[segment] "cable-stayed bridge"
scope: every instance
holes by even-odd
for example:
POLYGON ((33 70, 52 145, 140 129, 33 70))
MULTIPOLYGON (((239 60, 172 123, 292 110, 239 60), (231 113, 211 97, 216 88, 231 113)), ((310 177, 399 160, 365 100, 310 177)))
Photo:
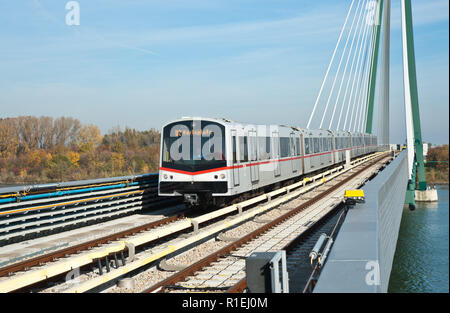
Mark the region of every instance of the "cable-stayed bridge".
MULTIPOLYGON (((207 278, 200 286, 182 285, 188 276, 207 267, 209 261, 201 260, 188 267, 167 264, 166 258, 185 252, 194 245, 212 239, 233 242, 219 251, 213 262, 235 253, 231 248, 243 246, 245 242, 261 240, 260 251, 288 251, 288 266, 280 271, 284 274, 289 271, 289 284, 286 280, 271 291, 312 292, 387 292, 404 204, 413 209, 416 199, 432 198, 435 191, 427 189, 424 168, 414 49, 411 0, 401 0, 406 138, 406 149, 391 149, 389 133, 389 69, 391 0, 352 0, 346 15, 305 129, 320 129, 351 134, 373 134, 377 123, 378 152, 351 160, 348 152, 345 161, 280 188, 202 215, 188 218, 178 215, 158 220, 180 209, 180 198, 158 197, 158 173, 82 181, 4 188, 0 191, 0 292, 9 292, 43 284, 49 279, 92 266, 91 278, 62 287, 62 292, 81 292, 94 290, 139 270, 151 263, 185 276, 160 281, 146 291, 170 289, 230 291, 253 291, 248 277, 223 286, 225 271, 219 271, 220 280, 207 278), (98 221, 115 220, 142 211, 150 212, 151 219, 147 216, 148 224, 136 226, 141 217, 132 215, 127 221, 135 226, 110 236, 96 238, 98 221), (317 252, 310 254, 313 270, 306 275, 303 259, 300 267, 296 267, 305 251, 296 244, 323 231, 327 236, 320 236, 317 252), (250 219, 264 225, 239 239, 223 234, 227 230, 236 228, 250 219), (272 237, 264 237, 292 215, 298 219, 272 237), (287 214, 270 221, 263 219, 263 213, 274 208, 287 214), (59 237, 33 243, 34 238, 56 233, 59 237), (286 204, 294 198, 301 202, 295 209, 286 209, 286 204), (142 247, 143 253, 134 259, 135 247, 142 247), (173 242, 158 241, 176 235, 181 235, 173 242), (64 260, 70 253, 83 256, 64 260), (79 225, 92 225, 85 233, 79 225), (94 255, 82 251, 97 248, 94 255), (44 264, 58 258, 58 264, 44 264), (378 108, 377 122, 374 114, 376 104, 378 108), (75 231, 65 238, 66 230, 75 231), (327 220, 337 224, 329 227, 327 220), (18 241, 19 245, 12 246, 11 242, 18 241), (150 251, 145 251, 145 246, 151 246, 150 251)), ((298 149, 286 149, 286 162, 308 157, 298 149)), ((242 260, 254 252, 249 250, 231 266, 242 279, 242 260)), ((251 167, 257 163, 234 166, 236 160, 228 160, 227 175, 237 168, 251 167)), ((317 155, 338 153, 335 143, 330 142, 331 151, 317 155)), ((279 158, 259 163, 281 162, 279 158)), ((212 268, 206 276, 215 278, 212 268)), ((108 225, 109 233, 115 225, 108 225)), ((249 149, 250 160, 253 152, 249 149)))
MULTIPOLYGON (((375 97, 378 92, 378 143, 382 145, 389 144, 389 113, 390 29, 391 1, 356 0, 351 2, 344 22, 307 124, 307 128, 325 128, 338 131, 346 131, 366 133, 373 133, 375 97)), ((419 102, 417 86, 411 1, 401 1, 403 62, 404 82, 405 113, 404 120, 407 132, 406 137, 408 156, 409 183, 407 188, 406 203, 414 205, 415 191, 427 191, 423 157, 423 146, 421 132, 419 102)))

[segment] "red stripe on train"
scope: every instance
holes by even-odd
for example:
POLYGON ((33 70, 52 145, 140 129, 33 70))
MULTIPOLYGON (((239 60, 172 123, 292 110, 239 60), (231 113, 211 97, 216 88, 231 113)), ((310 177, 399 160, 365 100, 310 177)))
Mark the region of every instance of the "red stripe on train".
POLYGON ((338 152, 350 149, 354 149, 361 148, 361 146, 357 146, 359 147, 348 148, 340 150, 335 150, 333 151, 309 155, 283 159, 266 161, 252 163, 241 165, 237 165, 218 168, 207 170, 192 172, 185 171, 181 170, 173 169, 162 167, 158 168, 161 170, 172 172, 189 175, 197 175, 215 172, 219 171, 232 169, 237 168, 249 167, 259 165, 267 164, 271 163, 287 161, 318 156, 335 152, 338 152))

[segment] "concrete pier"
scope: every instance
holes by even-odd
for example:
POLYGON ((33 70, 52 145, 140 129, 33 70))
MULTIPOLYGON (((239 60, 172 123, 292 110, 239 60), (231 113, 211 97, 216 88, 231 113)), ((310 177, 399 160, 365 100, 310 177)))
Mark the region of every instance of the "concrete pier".
POLYGON ((415 201, 418 202, 436 202, 438 201, 438 197, 437 190, 435 189, 428 189, 423 191, 419 190, 416 190, 415 193, 415 201))

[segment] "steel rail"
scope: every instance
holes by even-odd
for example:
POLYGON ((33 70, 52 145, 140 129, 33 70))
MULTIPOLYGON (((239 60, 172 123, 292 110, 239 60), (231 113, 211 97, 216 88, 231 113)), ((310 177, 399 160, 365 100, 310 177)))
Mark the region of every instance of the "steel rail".
POLYGON ((0 277, 8 276, 16 272, 23 271, 29 268, 40 265, 43 263, 47 263, 59 258, 64 258, 68 255, 74 254, 110 242, 130 235, 157 227, 184 218, 184 214, 178 214, 159 220, 155 221, 139 226, 106 236, 83 243, 70 247, 50 253, 27 260, 4 267, 0 269, 0 277))
MULTIPOLYGON (((29 264, 22 267, 22 270, 37 265, 39 265, 44 262, 42 258, 41 260, 33 264, 35 264, 36 265, 29 264)), ((67 257, 65 256, 71 254, 71 252, 64 249, 64 255, 61 257, 67 257)), ((364 158, 362 159, 357 159, 354 161, 351 162, 355 164, 359 163, 364 160, 364 158)), ((89 260, 91 261, 83 265, 93 264, 93 262, 97 259, 93 258, 95 259, 89 260)), ((135 230, 129 230, 127 231, 132 232, 134 231, 135 233, 141 230, 137 229, 133 229, 135 230)), ((111 241, 114 239, 109 236, 110 237, 106 239, 106 242, 111 241)), ((154 242, 156 239, 153 240, 144 242, 146 243, 145 244, 152 242, 154 242)), ((44 282, 48 280, 49 278, 46 279, 44 278, 40 281, 43 282, 44 282)), ((58 257, 54 256, 53 258, 50 258, 50 260, 53 260, 58 257)), ((142 241, 141 243, 137 243, 136 245, 140 245, 144 243, 142 241)), ((119 234, 118 236, 120 239, 120 236, 124 236, 123 234, 119 234)), ((38 258, 39 257, 32 259, 32 260, 36 261, 38 258)), ((12 272, 14 272, 10 269, 7 274, 12 272)), ((108 251, 108 257, 110 253, 115 253, 110 251, 109 253, 108 251)), ((320 181, 325 182, 325 178, 320 181)), ((79 251, 81 249, 78 249, 75 253, 79 251)), ((329 173, 333 173, 334 170, 333 170, 329 173)), ((322 174, 320 174, 316 176, 320 176, 322 174)), ((368 159, 374 159, 372 158, 374 157, 370 158, 368 159)), ((295 184, 293 185, 299 185, 297 184, 299 183, 295 184)), ((283 190, 287 188, 282 188, 283 190)), ((139 227, 145 227, 143 226, 145 225, 141 226, 139 227)), ((249 201, 245 201, 243 202, 247 202, 249 201)), ((18 263, 14 264, 17 265, 18 263)), ((358 165, 355 166, 359 166, 359 164, 358 165)), ((124 248, 123 248, 121 249, 126 249, 124 248)), ((123 250, 122 250, 120 251, 125 251, 123 250)), ((323 174, 322 177, 323 179, 323 174)), ((60 274, 62 273, 61 271, 60 274)), ((158 239, 160 239, 159 237, 158 239)), ((98 241, 97 239, 96 241, 98 241)), ((48 256, 47 254, 46 256, 48 256)), ((104 257, 103 255, 102 257, 104 257)), ((11 266, 13 266, 12 264, 11 266)), ((20 270, 19 268, 18 270, 20 270)), ((65 272, 67 272, 66 270, 65 272)), ((11 290, 13 290, 12 288, 11 290)), ((200 221, 199 222, 200 224, 200 221)), ((25 285, 24 286, 25 288, 25 285)))
MULTIPOLYGON (((296 208, 292 210, 236 241, 217 251, 212 253, 206 257, 166 279, 158 283, 143 291, 143 293, 164 292, 164 286, 174 285, 178 282, 185 280, 187 277, 191 276, 196 272, 216 261, 221 257, 229 255, 233 251, 255 238, 261 235, 268 230, 290 218, 323 198, 328 194, 347 183, 381 160, 388 157, 385 154, 369 162, 369 164, 363 167, 316 196, 310 199, 296 208)), ((240 290, 238 288, 231 290, 240 290)), ((242 282, 237 283, 242 285, 242 282)))

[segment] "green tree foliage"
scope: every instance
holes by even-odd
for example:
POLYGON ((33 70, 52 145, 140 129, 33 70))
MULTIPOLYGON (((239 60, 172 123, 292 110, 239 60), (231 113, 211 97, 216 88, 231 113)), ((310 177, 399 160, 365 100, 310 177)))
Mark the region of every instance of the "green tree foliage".
POLYGON ((426 160, 426 177, 427 183, 431 184, 436 183, 447 183, 448 185, 449 179, 449 145, 443 145, 430 148, 427 155, 426 160))
POLYGON ((160 136, 157 130, 139 131, 128 128, 121 130, 118 126, 105 135, 102 135, 98 127, 92 124, 82 125, 77 119, 64 117, 59 118, 45 117, 20 116, 13 118, 0 118, 0 182, 7 183, 32 183, 75 180, 138 174, 158 171, 160 136))

